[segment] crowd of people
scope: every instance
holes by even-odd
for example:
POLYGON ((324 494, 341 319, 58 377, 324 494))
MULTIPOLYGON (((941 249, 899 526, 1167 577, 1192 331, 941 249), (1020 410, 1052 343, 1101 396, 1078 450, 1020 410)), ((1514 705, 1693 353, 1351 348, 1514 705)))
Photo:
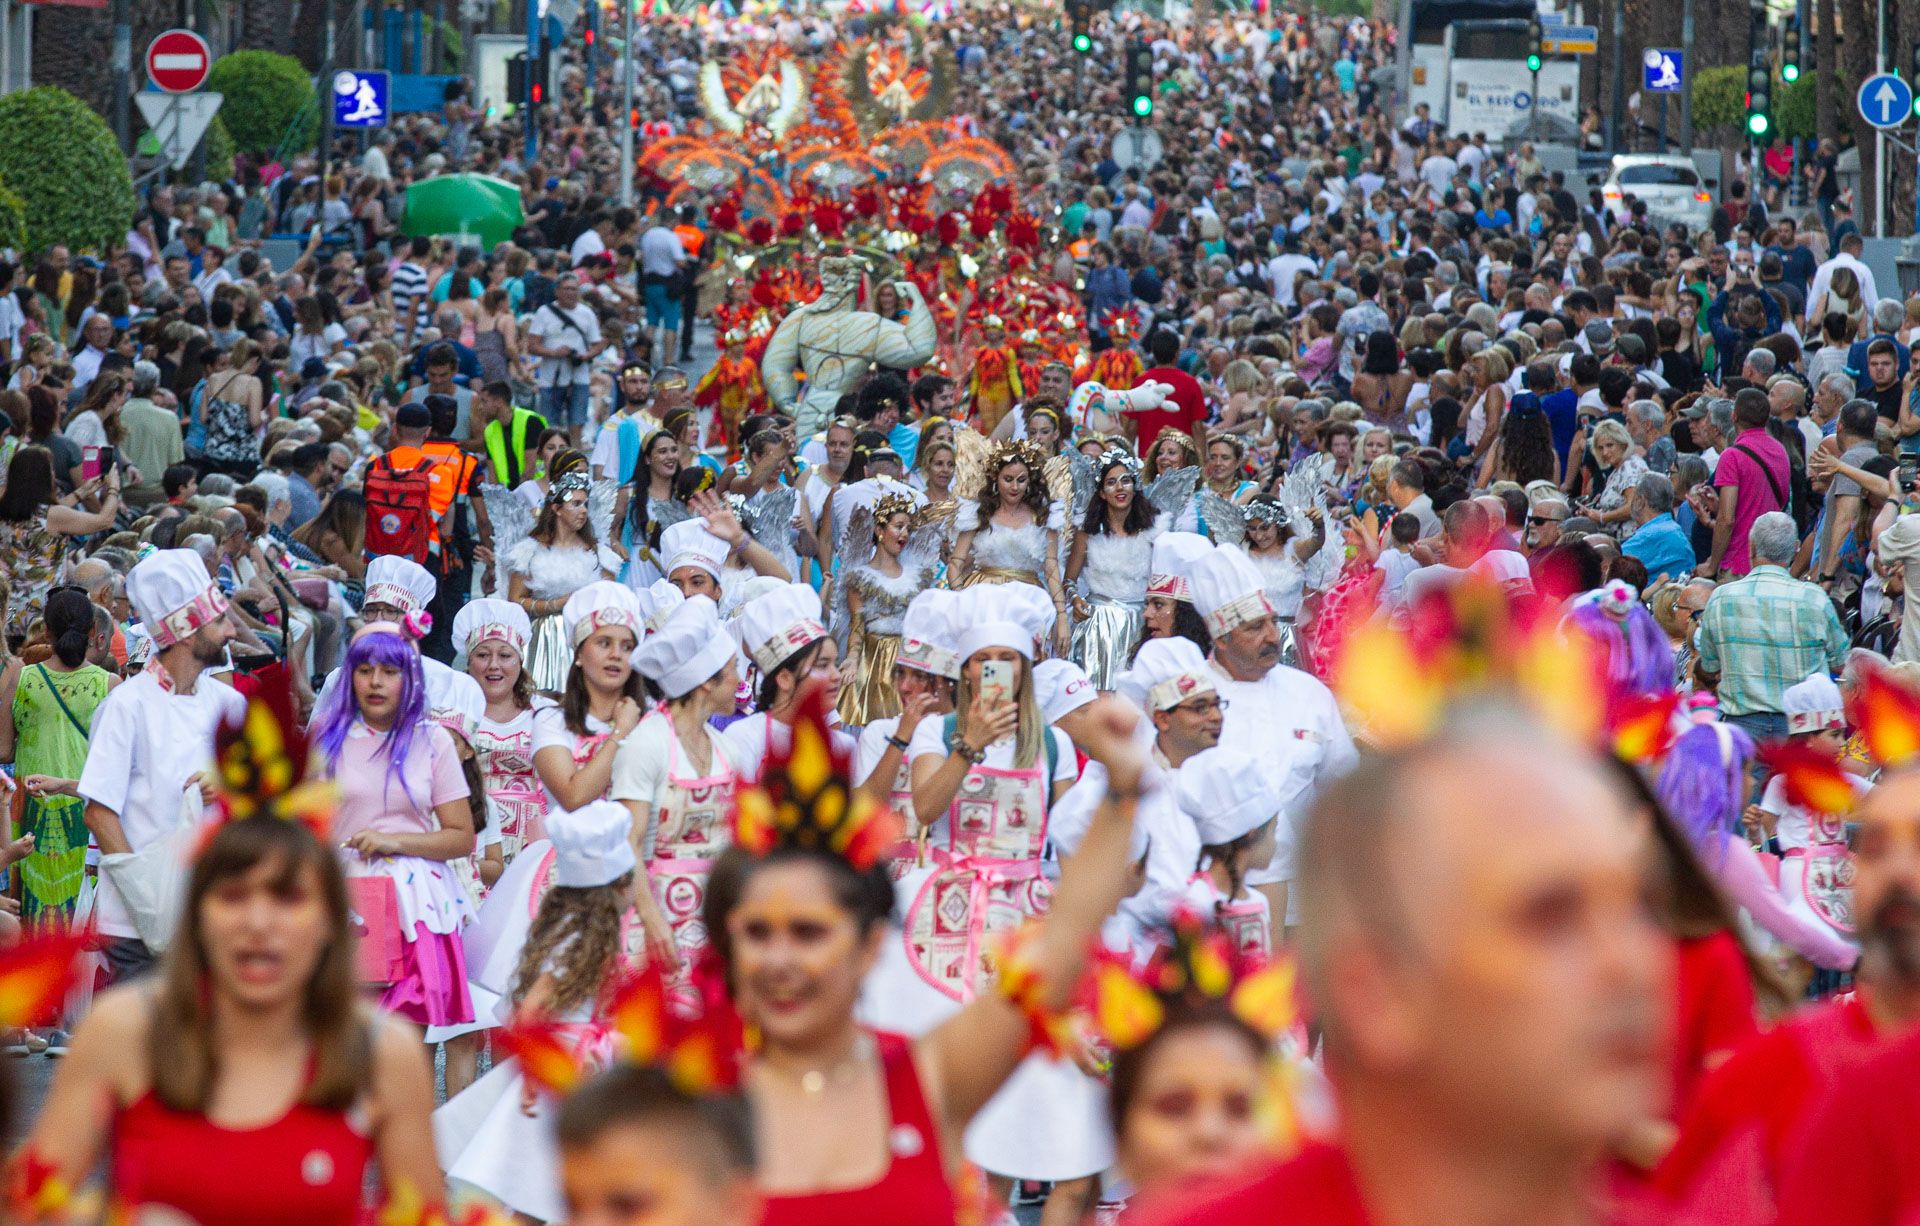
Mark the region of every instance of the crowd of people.
POLYGON ((34 1017, 0 993, 8 1053, 64 1059, 13 1160, 12 1218, 78 1221, 96 1170, 114 1207, 167 1209, 197 1223, 435 1221, 786 1223, 1135 1220, 1145 1223, 1905 1223, 1920 1209, 1907 1097, 1920 1055, 1920 606, 1904 602, 1904 565, 1920 555, 1920 300, 1881 298, 1842 199, 1773 214, 1735 182, 1703 231, 1546 174, 1533 149, 1447 128, 1392 98, 1392 26, 1274 8, 1179 23, 1102 13, 1082 54, 1050 13, 986 5, 918 21, 911 43, 949 138, 1006 175, 918 178, 902 137, 875 143, 873 182, 788 181, 782 217, 753 185, 662 170, 719 122, 700 64, 745 56, 772 94, 894 19, 818 12, 646 19, 635 31, 639 203, 618 208, 617 57, 569 55, 552 102, 530 117, 460 90, 348 155, 150 191, 124 245, 0 268, 0 559, 5 565, 0 741, 15 816, 1 938, 19 959, 85 933, 74 990, 34 1017), (521 184, 528 224, 493 249, 402 235, 410 183, 473 169, 521 184), (1122 169, 1124 44, 1151 46, 1162 161, 1122 169), (836 241, 858 217, 899 219, 879 246, 836 241), (258 240, 296 231, 305 249, 278 269, 258 240))

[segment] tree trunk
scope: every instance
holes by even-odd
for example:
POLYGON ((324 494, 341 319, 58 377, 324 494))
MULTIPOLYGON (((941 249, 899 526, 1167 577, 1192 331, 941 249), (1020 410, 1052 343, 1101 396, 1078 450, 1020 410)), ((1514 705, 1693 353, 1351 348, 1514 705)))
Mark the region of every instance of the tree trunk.
POLYGON ((1817 0, 1813 7, 1814 47, 1813 51, 1816 70, 1816 132, 1822 134, 1837 132, 1839 88, 1838 51, 1835 39, 1835 0, 1817 0))
MULTIPOLYGON (((1873 0, 1839 0, 1839 28, 1845 31, 1840 58, 1847 81, 1858 83, 1872 75, 1877 41, 1877 3, 1873 0)), ((1849 102, 1840 107, 1842 123, 1833 131, 1850 130, 1860 153, 1861 180, 1855 203, 1855 217, 1863 234, 1873 234, 1875 197, 1872 187, 1875 181, 1875 131, 1849 102)))

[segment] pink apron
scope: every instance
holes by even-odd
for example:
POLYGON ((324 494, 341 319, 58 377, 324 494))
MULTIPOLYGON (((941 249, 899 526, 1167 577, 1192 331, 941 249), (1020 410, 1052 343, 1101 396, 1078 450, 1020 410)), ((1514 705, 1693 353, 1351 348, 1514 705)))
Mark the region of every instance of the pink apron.
POLYGON ((902 839, 889 849, 889 872, 896 883, 912 870, 924 865, 926 830, 919 827, 913 806, 910 764, 903 754, 890 789, 888 800, 890 807, 901 817, 905 829, 919 832, 913 836, 902 839))
POLYGON ((500 738, 483 727, 475 731, 474 741, 488 795, 500 825, 503 857, 510 862, 526 844, 544 838, 543 821, 547 806, 547 796, 533 765, 531 727, 500 738))
POLYGON ((1052 885, 1043 874, 1041 860, 1047 825, 1048 786, 1044 754, 1031 769, 969 768, 949 809, 949 847, 932 853, 939 868, 929 876, 909 905, 903 937, 910 965, 929 985, 955 1000, 966 1001, 993 983, 994 939, 1047 912, 1052 885))
POLYGON ((1253 895, 1246 901, 1236 902, 1226 901, 1222 893, 1203 870, 1189 878, 1189 882, 1205 882, 1216 900, 1212 913, 1213 922, 1225 934, 1237 953, 1264 963, 1271 957, 1271 927, 1268 910, 1259 895, 1253 895))
POLYGON ((1791 877, 1798 875, 1800 896, 1816 916, 1842 936, 1853 937, 1855 930, 1852 902, 1854 874, 1853 856, 1845 844, 1844 822, 1832 816, 1814 815, 1810 821, 1808 846, 1787 851, 1781 865, 1785 888, 1792 888, 1791 877))
POLYGON ((681 761, 677 735, 670 735, 665 785, 655 807, 652 855, 647 866, 657 897, 672 930, 681 956, 681 967, 670 980, 670 989, 676 997, 691 991, 691 970, 710 943, 702 912, 706 885, 713 863, 730 843, 729 821, 737 780, 717 746, 712 747, 711 774, 694 777, 676 771, 681 761))

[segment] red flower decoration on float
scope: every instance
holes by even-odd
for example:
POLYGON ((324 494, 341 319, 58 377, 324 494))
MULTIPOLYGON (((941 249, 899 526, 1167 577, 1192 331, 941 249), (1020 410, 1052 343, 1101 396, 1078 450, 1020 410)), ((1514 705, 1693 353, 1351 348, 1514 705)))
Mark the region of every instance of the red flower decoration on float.
POLYGON ((733 232, 737 230, 740 220, 739 205, 731 198, 714 203, 708 210, 708 221, 716 230, 724 232, 733 232))
POLYGON ((846 227, 846 215, 838 205, 830 201, 824 201, 815 205, 812 210, 812 223, 822 237, 836 239, 843 235, 846 227))
POLYGON ((780 224, 780 231, 783 237, 792 238, 797 238, 803 233, 807 223, 805 215, 797 209, 783 215, 780 224))
POLYGON ((763 246, 772 242, 775 236, 775 230, 771 221, 763 216, 754 219, 748 224, 746 235, 749 241, 756 245, 763 246))
POLYGON ((959 240, 961 232, 961 225, 959 215, 952 213, 945 213, 940 216, 936 225, 936 231, 940 242, 944 245, 951 245, 959 240))

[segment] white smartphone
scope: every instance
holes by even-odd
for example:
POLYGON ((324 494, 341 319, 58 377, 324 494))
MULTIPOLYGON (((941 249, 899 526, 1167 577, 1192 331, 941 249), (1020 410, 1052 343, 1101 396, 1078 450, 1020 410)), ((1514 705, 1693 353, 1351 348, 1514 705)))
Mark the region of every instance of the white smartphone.
POLYGON ((1015 686, 1015 665, 1012 661, 992 660, 981 663, 981 690, 992 701, 1011 701, 1015 686))

